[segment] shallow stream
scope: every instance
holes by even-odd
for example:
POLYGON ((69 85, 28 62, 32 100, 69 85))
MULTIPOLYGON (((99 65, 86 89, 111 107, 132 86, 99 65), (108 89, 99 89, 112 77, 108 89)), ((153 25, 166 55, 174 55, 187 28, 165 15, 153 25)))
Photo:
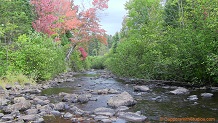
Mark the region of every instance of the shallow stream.
MULTIPOLYGON (((50 88, 42 91, 42 95, 47 95, 52 102, 59 102, 60 100, 57 95, 61 92, 81 94, 89 90, 96 90, 108 88, 109 89, 115 89, 121 91, 121 92, 126 91, 130 93, 137 101, 137 104, 128 110, 133 112, 140 111, 144 116, 148 117, 148 121, 153 122, 157 122, 171 120, 184 120, 184 118, 201 118, 200 121, 203 117, 207 120, 215 120, 207 118, 214 118, 217 120, 212 122, 218 122, 218 91, 214 91, 201 89, 190 89, 189 87, 190 93, 187 95, 174 95, 169 93, 170 91, 175 89, 176 87, 165 85, 158 86, 158 85, 154 83, 145 84, 151 89, 149 92, 134 92, 133 88, 134 84, 132 84, 107 76, 107 72, 103 70, 99 70, 95 71, 89 71, 79 74, 74 75, 75 82, 65 82, 54 88, 50 88), (206 92, 214 93, 211 98, 202 98, 200 94, 206 92), (197 95, 198 99, 199 100, 191 101, 186 98, 191 95, 197 95), (179 118, 181 119, 174 119, 179 118)), ((86 111, 92 111, 99 107, 107 107, 107 100, 115 94, 110 94, 108 95, 94 95, 92 97, 97 99, 97 101, 90 101, 86 104, 82 104, 76 103, 75 105, 79 108, 86 111)), ((70 123, 71 121, 59 118, 46 118, 45 120, 46 122, 61 123, 70 123)), ((119 123, 123 123, 128 122, 120 119, 115 122, 119 123)), ((194 123, 198 122, 191 122, 194 123)), ((194 121, 198 120, 193 120, 194 121)))

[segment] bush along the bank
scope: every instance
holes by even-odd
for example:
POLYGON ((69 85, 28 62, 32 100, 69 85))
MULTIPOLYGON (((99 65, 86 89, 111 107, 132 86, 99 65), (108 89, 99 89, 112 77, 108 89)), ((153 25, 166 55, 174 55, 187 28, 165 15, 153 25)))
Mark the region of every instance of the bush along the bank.
POLYGON ((79 47, 80 48, 75 48, 71 55, 70 59, 69 63, 70 61, 70 66, 73 71, 82 71, 86 70, 90 68, 90 64, 89 59, 87 56, 87 54, 85 50, 83 48, 79 47))
POLYGON ((120 33, 122 42, 120 42, 116 49, 116 52, 110 53, 109 57, 106 61, 107 68, 119 76, 128 77, 154 79, 184 81, 193 84, 203 85, 206 84, 214 84, 218 83, 218 68, 217 70, 218 62, 218 47, 217 43, 218 39, 217 30, 218 27, 217 22, 218 16, 216 16, 218 0, 206 1, 192 1, 168 0, 163 8, 159 3, 159 0, 148 1, 142 0, 138 0, 136 1, 131 1, 126 4, 126 7, 128 11, 128 15, 123 24, 123 28, 120 33))
POLYGON ((41 80, 45 80, 49 79, 55 75, 66 70, 65 59, 65 53, 62 46, 59 45, 53 41, 53 39, 46 36, 42 34, 36 33, 34 33, 30 35, 23 35, 19 36, 18 40, 12 44, 8 45, 2 52, 5 54, 3 59, 6 65, 4 69, 6 68, 6 72, 1 74, 12 73, 22 73, 25 75, 34 77, 36 79, 41 80))
POLYGON ((106 55, 102 56, 90 56, 88 57, 91 65, 92 70, 93 69, 103 69, 107 66, 105 66, 105 62, 107 58, 106 59, 106 55))

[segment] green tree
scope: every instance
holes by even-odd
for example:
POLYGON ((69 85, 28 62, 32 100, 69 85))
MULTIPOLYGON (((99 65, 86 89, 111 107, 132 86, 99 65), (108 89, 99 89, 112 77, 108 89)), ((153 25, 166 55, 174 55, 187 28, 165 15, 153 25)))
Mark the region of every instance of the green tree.
POLYGON ((30 31, 32 26, 32 21, 34 16, 32 12, 32 8, 30 5, 28 0, 1 0, 0 9, 0 25, 2 34, 0 34, 0 38, 1 42, 10 42, 17 39, 19 35, 23 34, 28 33, 29 29, 30 31))

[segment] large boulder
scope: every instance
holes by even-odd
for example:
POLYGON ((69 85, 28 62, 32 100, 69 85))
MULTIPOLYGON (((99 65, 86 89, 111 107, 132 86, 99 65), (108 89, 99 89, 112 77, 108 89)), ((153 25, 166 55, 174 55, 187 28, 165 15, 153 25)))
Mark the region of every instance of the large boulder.
POLYGON ((123 93, 117 95, 113 97, 108 100, 107 104, 112 107, 127 106, 131 106, 135 104, 136 104, 136 102, 131 95, 127 92, 123 92, 123 93))
POLYGON ((129 112, 120 112, 117 114, 119 118, 124 119, 128 121, 137 122, 143 122, 148 118, 145 116, 141 115, 137 113, 129 112))
POLYGON ((189 90, 185 88, 181 87, 178 87, 178 88, 172 91, 169 92, 176 95, 185 94, 189 94, 189 90))
POLYGON ((133 89, 134 87, 134 91, 136 91, 145 92, 150 90, 149 87, 145 86, 134 86, 133 89))

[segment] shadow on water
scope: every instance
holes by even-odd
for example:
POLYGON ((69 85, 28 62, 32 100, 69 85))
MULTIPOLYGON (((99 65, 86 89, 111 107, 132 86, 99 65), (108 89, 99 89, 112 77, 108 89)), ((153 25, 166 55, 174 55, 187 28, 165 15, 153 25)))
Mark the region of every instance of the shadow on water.
MULTIPOLYGON (((121 92, 126 91, 130 93, 137 100, 137 104, 128 110, 133 112, 140 111, 144 115, 148 117, 149 121, 154 122, 159 122, 161 117, 176 118, 192 118, 190 117, 199 118, 214 118, 218 121, 218 92, 212 92, 214 95, 210 98, 203 98, 199 95, 209 91, 203 90, 190 90, 190 94, 186 95, 175 95, 168 93, 174 89, 170 88, 165 88, 158 86, 146 85, 150 87, 151 91, 145 93, 135 92, 133 90, 133 85, 129 84, 128 85, 124 82, 120 82, 116 79, 110 78, 103 78, 100 76, 102 72, 104 73, 106 71, 89 71, 81 74, 74 74, 75 81, 70 83, 63 83, 57 88, 50 88, 42 91, 42 95, 57 95, 61 92, 72 93, 83 93, 87 90, 96 90, 108 88, 111 89, 115 89, 121 91, 121 92), (191 95, 197 95, 198 100, 194 101, 190 101, 186 98, 191 95), (80 86, 76 86, 79 84, 80 86)), ((93 97, 99 99, 96 101, 90 101, 85 104, 78 104, 80 103, 74 104, 80 109, 88 111, 92 111, 99 107, 107 107, 107 100, 111 97, 115 95, 110 94, 108 95, 93 95, 93 97)), ((68 121, 61 118, 51 118, 51 117, 45 120, 46 123, 68 123, 68 121)), ((117 123, 125 123, 126 121, 119 119, 118 118, 117 123)), ((197 122, 192 122, 195 123, 197 122)))

